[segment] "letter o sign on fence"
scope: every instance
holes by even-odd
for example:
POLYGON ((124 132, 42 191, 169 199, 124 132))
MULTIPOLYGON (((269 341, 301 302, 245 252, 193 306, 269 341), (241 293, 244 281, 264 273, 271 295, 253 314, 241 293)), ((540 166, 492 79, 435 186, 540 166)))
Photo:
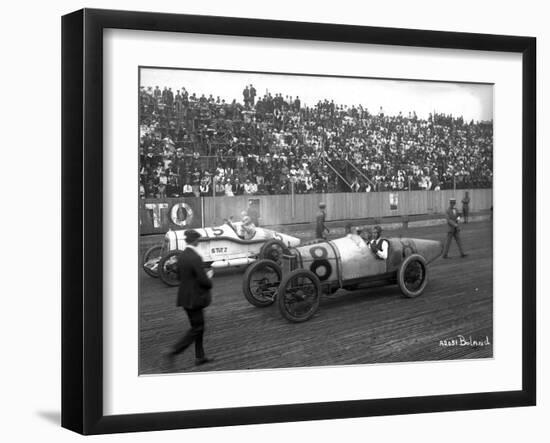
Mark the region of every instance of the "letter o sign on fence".
POLYGON ((193 216, 193 210, 188 204, 184 203, 179 203, 174 205, 171 209, 170 216, 172 222, 176 225, 181 227, 186 226, 192 222, 193 216))

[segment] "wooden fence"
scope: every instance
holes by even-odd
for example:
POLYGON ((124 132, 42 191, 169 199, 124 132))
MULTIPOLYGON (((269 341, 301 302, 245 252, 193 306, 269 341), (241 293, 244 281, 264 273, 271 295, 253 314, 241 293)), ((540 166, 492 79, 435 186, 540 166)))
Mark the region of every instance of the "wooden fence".
POLYGON ((491 209, 492 205, 492 189, 472 189, 464 190, 378 192, 364 193, 306 194, 284 195, 218 197, 204 197, 204 221, 207 226, 221 223, 223 219, 232 216, 236 219, 240 219, 241 212, 248 209, 250 202, 257 204, 261 225, 268 225, 302 223, 312 222, 318 209, 318 203, 324 201, 327 206, 327 220, 349 220, 372 217, 377 218, 393 216, 399 216, 443 213, 449 205, 449 199, 453 197, 457 199, 457 208, 461 208, 461 201, 467 191, 470 197, 470 211, 474 212, 491 209))

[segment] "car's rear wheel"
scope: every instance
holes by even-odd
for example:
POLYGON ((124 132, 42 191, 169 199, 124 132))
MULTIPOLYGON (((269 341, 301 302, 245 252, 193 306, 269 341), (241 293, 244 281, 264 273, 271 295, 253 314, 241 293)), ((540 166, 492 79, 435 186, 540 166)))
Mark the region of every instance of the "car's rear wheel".
POLYGON ((287 248, 282 241, 275 239, 271 239, 266 241, 260 250, 259 257, 262 260, 267 259, 279 264, 280 265, 284 254, 289 252, 288 246, 287 248))
POLYGON ((248 302, 257 307, 266 307, 272 304, 275 300, 279 286, 281 281, 282 273, 281 267, 275 262, 266 259, 257 261, 248 267, 243 278, 243 293, 248 302))
POLYGON ((160 259, 158 266, 158 270, 159 276, 162 281, 169 286, 178 286, 180 282, 178 266, 178 256, 183 252, 178 250, 170 251, 170 252, 160 259))
POLYGON ((150 248, 144 253, 143 258, 142 267, 144 271, 150 276, 155 278, 159 278, 158 270, 158 266, 160 261, 162 257, 162 245, 157 245, 150 248))
POLYGON ((420 254, 411 254, 403 260, 397 274, 397 282, 401 291, 406 297, 413 298, 422 294, 426 287, 428 282, 428 270, 426 260, 420 254))
POLYGON ((319 278, 311 271, 302 269, 298 269, 285 276, 282 281, 277 296, 279 309, 282 315, 288 320, 292 322, 303 322, 309 320, 316 312, 319 306, 321 294, 321 286, 319 278))

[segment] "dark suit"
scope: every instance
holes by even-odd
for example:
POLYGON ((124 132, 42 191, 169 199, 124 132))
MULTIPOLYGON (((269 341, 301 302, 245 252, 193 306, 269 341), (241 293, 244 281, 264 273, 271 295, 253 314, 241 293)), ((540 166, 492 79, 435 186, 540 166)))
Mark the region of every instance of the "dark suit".
POLYGON ((177 297, 177 306, 181 306, 186 311, 191 327, 187 333, 174 345, 173 352, 175 354, 181 353, 190 345, 195 342, 195 354, 197 359, 204 358, 203 340, 204 328, 204 320, 203 309, 209 305, 211 301, 211 295, 210 291, 212 284, 205 272, 202 259, 198 253, 189 246, 178 257, 178 266, 180 281, 181 281, 177 297))
POLYGON ((326 234, 327 228, 325 224, 326 212, 323 210, 321 210, 317 213, 316 218, 316 233, 315 231, 316 238, 320 239, 324 239, 326 238, 326 234))
POLYGON ((466 196, 462 199, 462 210, 465 224, 466 223, 468 223, 469 211, 470 198, 466 196))
POLYGON ((244 193, 244 185, 240 183, 236 183, 232 185, 232 191, 234 195, 243 195, 244 193))
POLYGON ((459 233, 460 229, 458 225, 458 217, 459 215, 457 209, 452 207, 449 207, 446 212, 446 216, 448 227, 447 237, 444 249, 443 255, 445 258, 448 254, 452 239, 454 237, 458 247, 461 255, 465 255, 463 250, 461 241, 459 233))

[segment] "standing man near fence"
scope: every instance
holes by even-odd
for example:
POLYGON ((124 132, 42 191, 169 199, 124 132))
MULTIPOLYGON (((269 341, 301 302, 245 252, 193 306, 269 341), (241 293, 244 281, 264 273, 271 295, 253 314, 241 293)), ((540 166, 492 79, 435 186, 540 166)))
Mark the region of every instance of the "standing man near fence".
POLYGON ((460 230, 458 222, 460 217, 456 208, 456 199, 451 197, 449 207, 446 212, 446 216, 448 227, 447 237, 444 249, 443 256, 444 260, 448 258, 448 254, 452 239, 454 238, 457 244, 461 257, 465 257, 468 255, 464 253, 459 232, 460 230))
POLYGON ((323 202, 319 202, 319 210, 316 216, 316 238, 321 239, 326 239, 326 236, 330 231, 325 223, 326 219, 326 204, 323 202))
POLYGON ((470 200, 469 193, 468 191, 465 191, 465 195, 463 199, 462 200, 462 212, 464 219, 464 223, 468 223, 469 211, 470 200))

